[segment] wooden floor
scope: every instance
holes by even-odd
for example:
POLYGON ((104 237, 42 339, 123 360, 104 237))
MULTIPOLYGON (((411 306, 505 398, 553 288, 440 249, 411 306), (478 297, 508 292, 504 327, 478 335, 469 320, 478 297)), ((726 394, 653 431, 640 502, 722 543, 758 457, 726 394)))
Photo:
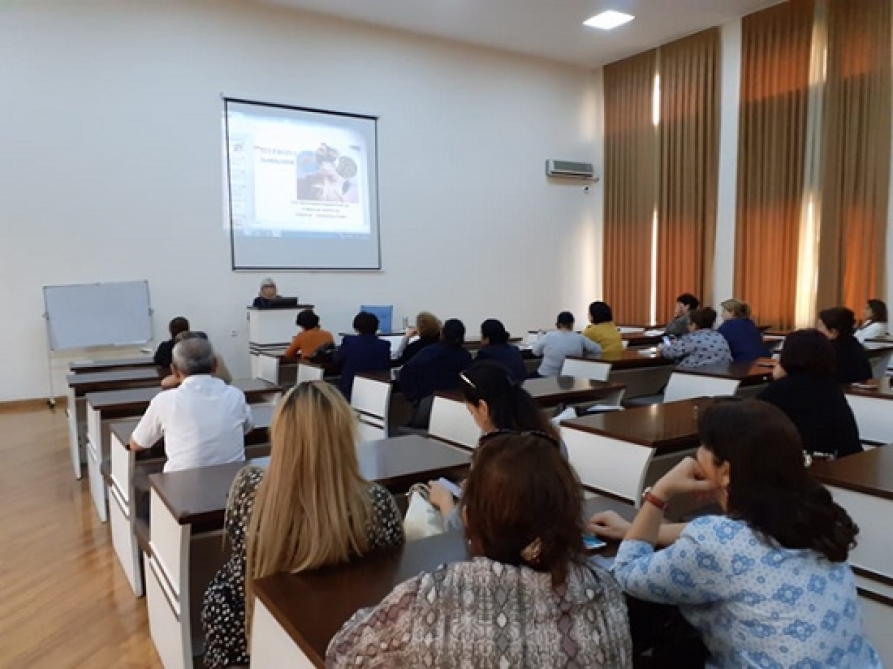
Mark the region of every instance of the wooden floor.
POLYGON ((79 481, 73 478, 67 447, 67 425, 64 410, 45 410, 24 413, 0 413, 0 606, 0 667, 39 669, 91 668, 153 669, 162 667, 149 636, 145 600, 135 598, 115 557, 108 526, 98 522, 91 502, 86 477, 79 481))

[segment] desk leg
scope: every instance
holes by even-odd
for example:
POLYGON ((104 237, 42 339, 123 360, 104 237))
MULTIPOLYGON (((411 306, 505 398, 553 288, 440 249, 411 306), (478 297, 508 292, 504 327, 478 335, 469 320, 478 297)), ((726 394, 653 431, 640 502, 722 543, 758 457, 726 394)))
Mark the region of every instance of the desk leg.
POLYGON ((100 521, 104 523, 108 520, 108 509, 106 487, 102 475, 101 468, 103 456, 102 435, 102 422, 100 412, 88 406, 87 424, 88 428, 88 437, 86 446, 87 464, 90 492, 100 521))
POLYGON ((151 555, 146 557, 146 597, 151 637, 165 669, 192 669, 192 658, 190 619, 188 601, 188 576, 185 585, 180 576, 188 571, 191 526, 179 524, 153 489, 151 493, 150 532, 151 555))
MULTIPOLYGON (((81 479, 82 475, 81 466, 81 457, 79 431, 79 403, 72 388, 69 387, 67 395, 67 406, 66 410, 68 419, 69 443, 70 452, 74 473, 76 479, 81 479)), ((80 400, 81 407, 84 400, 80 400)))
POLYGON ((143 597, 142 573, 140 557, 140 551, 135 532, 136 516, 136 502, 134 498, 132 480, 135 454, 127 450, 114 434, 111 438, 111 482, 108 487, 109 505, 109 514, 113 544, 116 554, 134 593, 138 597, 143 597))
POLYGON ((295 669, 311 669, 318 666, 311 661, 279 624, 260 599, 256 598, 252 628, 250 653, 252 669, 279 669, 283 667, 289 667, 295 669))

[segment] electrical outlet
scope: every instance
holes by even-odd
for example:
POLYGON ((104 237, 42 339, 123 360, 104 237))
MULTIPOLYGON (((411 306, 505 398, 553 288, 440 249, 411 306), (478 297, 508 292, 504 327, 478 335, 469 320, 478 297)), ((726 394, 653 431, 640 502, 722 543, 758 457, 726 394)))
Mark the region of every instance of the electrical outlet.
POLYGON ((238 331, 234 329, 235 330, 231 330, 230 335, 230 336, 234 338, 238 337, 238 331))

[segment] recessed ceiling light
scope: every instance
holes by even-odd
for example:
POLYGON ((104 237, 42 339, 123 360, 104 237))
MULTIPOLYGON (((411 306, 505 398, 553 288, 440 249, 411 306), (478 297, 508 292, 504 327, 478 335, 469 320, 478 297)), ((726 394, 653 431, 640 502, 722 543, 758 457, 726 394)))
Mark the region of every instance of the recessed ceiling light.
POLYGON ((610 30, 632 21, 635 17, 632 15, 612 10, 608 10, 596 15, 584 22, 584 25, 605 30, 610 30))

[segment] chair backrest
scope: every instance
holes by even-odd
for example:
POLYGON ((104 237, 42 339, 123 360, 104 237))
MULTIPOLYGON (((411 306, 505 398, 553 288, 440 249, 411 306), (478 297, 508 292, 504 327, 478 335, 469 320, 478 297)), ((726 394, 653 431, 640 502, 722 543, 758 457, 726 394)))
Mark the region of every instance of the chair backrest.
POLYGON ((584 430, 562 425, 560 429, 561 437, 567 448, 569 461, 576 470, 583 485, 595 491, 622 497, 638 506, 644 485, 645 477, 654 454, 653 448, 592 433, 584 430))
POLYGON ((612 367, 611 363, 604 362, 596 360, 566 357, 563 363, 560 374, 562 376, 569 376, 599 381, 607 381, 611 371, 612 367))
POLYGON ((429 436, 441 439, 470 448, 476 448, 481 432, 470 413, 465 406, 464 402, 437 395, 433 401, 429 426, 429 436))
POLYGON ((876 379, 882 379, 887 373, 888 366, 890 365, 891 357, 893 357, 893 353, 886 353, 869 358, 872 368, 872 376, 876 379))
POLYGON ((393 318, 393 305, 360 305, 360 311, 365 311, 374 314, 379 320, 379 332, 385 333, 389 333, 393 332, 392 328, 393 318))
POLYGON ((308 381, 322 380, 324 375, 324 367, 303 361, 298 363, 298 366, 296 380, 296 384, 308 381))
POLYGON ((388 412, 392 388, 391 383, 358 374, 354 379, 353 387, 351 395, 351 404, 358 414, 360 441, 366 441, 386 438, 388 434, 388 412))
POLYGON ((893 443, 893 401, 880 397, 876 398, 853 394, 845 393, 846 398, 852 410, 856 420, 860 439, 885 444, 893 443))
POLYGON ((726 396, 736 395, 741 380, 686 373, 678 370, 673 372, 665 390, 664 402, 668 402, 699 397, 726 396))

